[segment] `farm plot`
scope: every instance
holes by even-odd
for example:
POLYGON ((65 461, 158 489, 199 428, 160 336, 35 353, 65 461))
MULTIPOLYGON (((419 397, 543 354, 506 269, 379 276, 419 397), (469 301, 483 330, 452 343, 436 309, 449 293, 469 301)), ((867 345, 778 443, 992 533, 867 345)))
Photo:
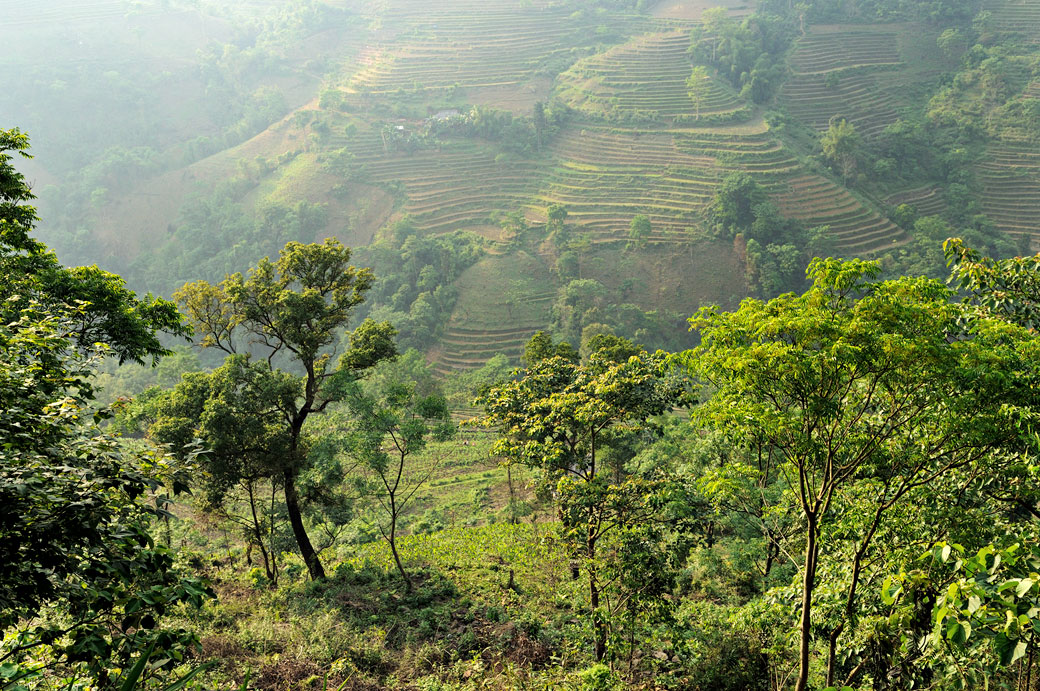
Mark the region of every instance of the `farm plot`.
POLYGON ((496 151, 487 147, 468 142, 442 150, 423 150, 411 154, 403 153, 383 154, 380 149, 371 147, 361 151, 356 161, 363 166, 368 181, 397 188, 403 199, 403 210, 411 215, 417 228, 422 232, 436 233, 449 232, 458 228, 488 224, 488 216, 495 211, 509 211, 526 207, 539 182, 544 164, 526 159, 496 160, 496 151))
POLYGON ((991 12, 991 19, 993 27, 998 31, 1021 35, 1031 42, 1040 41, 1040 3, 1035 0, 988 0, 985 4, 985 8, 991 12))
POLYGON ((926 186, 891 195, 885 200, 887 204, 893 207, 905 204, 914 208, 918 217, 931 216, 943 216, 947 209, 940 189, 934 186, 926 186))
POLYGON ((679 116, 741 114, 746 113, 745 105, 731 87, 714 78, 697 109, 688 94, 686 82, 690 75, 692 66, 687 54, 690 39, 687 31, 673 31, 645 36, 581 61, 559 77, 557 95, 568 105, 589 115, 619 119, 671 119, 679 116))
POLYGON ((782 98, 791 114, 805 122, 818 131, 826 130, 832 117, 842 117, 854 124, 863 136, 873 137, 898 118, 892 98, 881 86, 876 70, 898 67, 902 64, 896 31, 866 31, 846 30, 841 27, 816 27, 816 31, 799 39, 791 59, 793 75, 782 88, 782 98))
POLYGON ((801 220, 813 227, 828 225, 838 253, 844 256, 861 256, 883 251, 906 241, 904 232, 890 221, 865 205, 844 188, 820 175, 809 174, 798 176, 774 186, 772 190, 782 212, 787 216, 801 220))
POLYGON ((440 373, 477 368, 499 352, 505 354, 515 361, 522 352, 525 344, 537 330, 546 328, 550 320, 550 312, 555 293, 552 289, 553 282, 546 266, 537 258, 524 252, 507 255, 487 257, 465 271, 456 284, 459 294, 455 309, 440 342, 431 354, 432 366, 440 373))
POLYGON ((767 184, 785 179, 799 168, 796 159, 762 126, 739 128, 639 130, 588 126, 569 128, 553 142, 558 162, 540 196, 545 202, 567 204, 569 221, 598 243, 624 241, 633 216, 645 213, 653 226, 650 242, 684 242, 688 236, 687 229, 700 224, 702 211, 712 198, 717 184, 729 171, 745 171, 767 184))
POLYGON ((1040 148, 1035 144, 1020 143, 1013 148, 1006 145, 994 147, 990 152, 989 160, 978 165, 978 176, 983 187, 982 206, 985 213, 996 227, 1017 238, 1024 236, 1034 243, 1040 238, 1040 148))
POLYGON ((496 87, 524 83, 552 63, 572 60, 568 57, 573 47, 593 45, 614 31, 627 36, 653 26, 653 20, 644 16, 613 13, 604 19, 606 24, 590 26, 583 13, 573 13, 571 8, 546 2, 520 4, 497 1, 464 0, 432 6, 415 0, 399 0, 385 4, 385 9, 376 15, 379 26, 399 29, 381 43, 380 50, 369 50, 363 67, 352 78, 348 88, 375 94, 395 92, 400 89, 466 87, 496 87))

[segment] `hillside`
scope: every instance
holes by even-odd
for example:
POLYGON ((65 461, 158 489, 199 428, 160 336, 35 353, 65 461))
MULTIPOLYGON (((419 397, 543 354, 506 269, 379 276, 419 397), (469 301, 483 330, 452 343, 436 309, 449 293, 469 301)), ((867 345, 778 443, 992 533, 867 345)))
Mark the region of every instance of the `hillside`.
MULTIPOLYGON (((387 227, 405 221, 420 237, 468 230, 482 237, 487 258, 454 281, 452 298, 438 301, 427 348, 440 370, 474 367, 496 351, 514 355, 533 330, 560 326, 561 292, 573 280, 593 280, 604 288, 597 312, 577 321, 570 338, 595 321, 619 329, 621 307, 689 313, 702 303, 733 305, 755 287, 743 273, 744 249, 712 231, 708 210, 723 179, 743 172, 761 186, 782 215, 821 232, 828 251, 844 256, 883 256, 898 264, 916 237, 912 222, 891 215, 898 205, 966 225, 968 206, 985 214, 991 227, 1029 245, 1039 231, 1040 156, 1032 132, 1003 129, 970 148, 975 176, 963 181, 968 200, 951 208, 942 167, 895 171, 883 152, 893 146, 892 129, 924 118, 927 102, 957 65, 956 45, 944 60, 934 48, 944 26, 905 15, 876 23, 853 16, 838 24, 828 15, 761 25, 778 36, 762 57, 772 66, 769 79, 727 73, 724 32, 750 40, 739 24, 755 7, 730 3, 721 29, 700 21, 710 2, 670 0, 655 3, 476 0, 429 7, 419 0, 264 3, 108 2, 68 14, 62 0, 49 0, 48 8, 14 7, 21 18, 0 31, 47 45, 62 36, 45 18, 59 12, 89 43, 116 27, 129 28, 138 45, 108 45, 97 79, 117 80, 109 67, 123 63, 127 83, 136 76, 126 57, 142 49, 167 70, 151 88, 168 95, 139 108, 125 127, 97 144, 106 156, 87 165, 89 151, 56 157, 48 135, 58 127, 40 113, 48 98, 28 95, 12 116, 35 136, 41 157, 30 173, 41 185, 45 237, 75 261, 97 261, 129 273, 134 286, 168 293, 184 281, 242 268, 287 240, 334 236, 357 247, 388 241, 387 227), (861 149, 844 174, 820 153, 818 138, 842 118, 853 124, 861 149), (650 230, 631 243, 633 219, 646 216, 650 230), (555 205, 567 212, 557 233, 546 214, 555 205), (696 62, 708 65, 694 88, 686 83, 696 62), (133 137, 158 119, 162 135, 133 137), (206 259, 172 261, 189 247, 206 259), (624 261, 626 288, 619 294, 618 261, 624 261)), ((1040 3, 988 0, 990 42, 1031 36, 1040 3)), ((1035 102, 1040 93, 1026 75, 1001 97, 1035 102)), ((647 339, 683 338, 680 324, 675 332, 642 331, 647 339)), ((89 70, 69 54, 64 70, 89 70)))

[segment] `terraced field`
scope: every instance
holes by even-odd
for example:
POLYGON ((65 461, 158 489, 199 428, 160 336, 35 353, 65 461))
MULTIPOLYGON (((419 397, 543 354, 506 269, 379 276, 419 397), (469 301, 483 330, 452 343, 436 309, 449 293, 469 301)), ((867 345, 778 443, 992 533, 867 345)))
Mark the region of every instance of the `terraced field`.
POLYGON ((945 201, 939 188, 932 186, 927 186, 910 190, 889 196, 886 200, 887 204, 894 207, 904 204, 911 206, 916 210, 918 217, 931 216, 943 216, 947 210, 945 201))
POLYGON ((416 87, 429 88, 449 88, 456 84, 464 88, 510 86, 525 82, 576 47, 594 44, 616 31, 619 38, 653 26, 655 21, 643 15, 611 13, 595 31, 590 31, 585 17, 565 5, 542 0, 523 3, 483 2, 479 0, 462 0, 432 5, 424 0, 396 0, 392 2, 354 3, 362 15, 371 16, 377 27, 392 27, 383 30, 367 52, 360 69, 349 82, 349 89, 378 95, 416 87))
POLYGON ((839 254, 850 256, 860 256, 883 251, 906 241, 905 235, 900 228, 853 196, 847 189, 822 176, 809 174, 795 177, 774 187, 774 192, 781 210, 785 215, 801 220, 813 227, 828 225, 839 254))
POLYGON ((506 256, 489 256, 471 267, 462 275, 456 285, 460 296, 451 319, 440 342, 431 354, 432 367, 440 373, 477 368, 499 352, 513 359, 519 358, 525 344, 537 330, 546 328, 555 291, 548 269, 540 259, 524 252, 506 256))
MULTIPOLYGON (((678 116, 692 116, 698 113, 689 97, 686 81, 690 76, 692 65, 687 55, 690 39, 688 31, 673 31, 648 35, 581 61, 558 78, 557 94, 566 104, 588 115, 616 118, 672 119, 678 116)), ((700 116, 745 113, 745 105, 729 85, 709 77, 710 85, 699 109, 700 116)))
POLYGON ((489 215, 496 211, 510 211, 524 207, 530 203, 531 193, 537 188, 543 166, 536 161, 526 160, 496 161, 495 151, 474 142, 462 146, 441 151, 422 151, 412 154, 397 154, 358 159, 364 164, 369 180, 399 186, 405 198, 403 210, 411 215, 417 228, 423 232, 438 233, 449 232, 463 227, 487 224, 489 215))
MULTIPOLYGON (((125 17, 130 9, 126 0, 8 0, 0 4, 0 21, 6 29, 32 27, 52 27, 56 22, 71 23, 81 23, 125 17)), ((141 6, 136 8, 135 12, 147 11, 149 8, 141 6)))
POLYGON ((541 197, 546 201, 566 204, 569 211, 568 221, 591 233, 596 243, 624 240, 633 215, 646 214, 654 227, 651 242, 685 242, 688 228, 700 224, 700 214, 712 198, 716 184, 731 171, 747 171, 773 192, 785 212, 814 226, 829 225, 840 251, 851 254, 885 249, 901 239, 901 231, 838 185, 818 175, 802 175, 799 162, 763 126, 726 129, 621 130, 604 127, 572 128, 559 137, 553 147, 561 159, 541 197))
POLYGON ((993 28, 999 31, 1019 35, 1032 42, 1040 42, 1040 4, 1030 0, 987 0, 984 7, 991 12, 991 19, 993 28))
POLYGON ((820 131, 826 130, 832 117, 842 117, 854 124, 861 135, 869 138, 880 133, 883 128, 898 119, 892 98, 881 85, 882 76, 872 70, 895 68, 902 63, 896 30, 858 30, 845 27, 813 27, 813 31, 798 40, 791 59, 792 76, 782 89, 782 99, 790 113, 820 131))
POLYGON ((1040 147, 1036 144, 1017 143, 1013 146, 1005 145, 994 147, 989 153, 988 160, 978 166, 978 176, 984 190, 981 198, 983 210, 996 227, 1017 238, 1025 236, 1035 245, 1040 239, 1040 147))

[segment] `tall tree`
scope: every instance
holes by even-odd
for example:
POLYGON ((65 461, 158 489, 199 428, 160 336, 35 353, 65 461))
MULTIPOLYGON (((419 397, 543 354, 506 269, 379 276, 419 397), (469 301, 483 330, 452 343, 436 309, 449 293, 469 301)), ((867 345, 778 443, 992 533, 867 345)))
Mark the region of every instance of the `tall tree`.
POLYGON ((324 569, 305 529, 296 479, 306 463, 307 447, 303 428, 310 416, 323 413, 332 402, 342 399, 347 384, 380 361, 397 356, 392 325, 367 320, 350 334, 349 347, 336 364, 332 365, 338 331, 348 323, 354 308, 361 303, 373 280, 370 269, 357 269, 349 264, 351 251, 332 238, 320 243, 305 245, 291 241, 281 252, 277 263, 265 258, 245 277, 237 272, 215 286, 204 281, 188 284, 175 294, 205 347, 216 347, 234 356, 244 344, 238 342, 238 332, 244 332, 249 346, 265 354, 266 368, 280 377, 293 376, 296 389, 290 401, 272 399, 269 406, 281 411, 286 443, 276 466, 277 480, 282 484, 290 526, 312 579, 324 578, 324 569), (277 358, 286 357, 299 373, 286 373, 274 365, 277 358))
POLYGON ((821 135, 820 143, 825 156, 842 176, 843 184, 847 185, 848 179, 855 171, 860 140, 859 136, 853 124, 842 118, 830 124, 828 130, 821 135))
POLYGON ((695 112, 695 117, 699 120, 701 109, 710 91, 711 83, 707 68, 703 66, 695 66, 686 81, 687 94, 694 106, 695 112))
POLYGON ((870 498, 869 508, 853 525, 855 544, 842 621, 829 631, 827 666, 827 685, 834 684, 836 653, 840 638, 855 614, 860 578, 877 532, 888 512, 919 489, 957 468, 987 462, 996 449, 1017 449, 1035 424, 1040 359, 1026 330, 982 317, 963 327, 964 312, 941 283, 923 278, 871 283, 879 265, 862 261, 814 260, 808 272, 814 284, 803 296, 785 295, 765 303, 748 299, 733 313, 704 307, 690 321, 702 333, 702 345, 684 355, 692 374, 711 385, 713 393, 695 413, 700 420, 722 427, 742 443, 765 443, 782 455, 785 478, 806 526, 802 565, 798 691, 804 691, 809 682, 813 603, 825 526, 836 520, 837 497, 855 483, 870 498))
POLYGON ((624 498, 636 496, 621 484, 611 482, 601 457, 617 437, 648 428, 649 419, 670 409, 681 401, 682 385, 666 375, 663 353, 652 354, 642 351, 616 361, 611 354, 629 350, 612 348, 594 352, 586 365, 555 355, 531 362, 527 370, 519 371, 520 378, 489 390, 479 400, 486 412, 482 424, 498 429, 502 436, 495 444, 495 452, 516 462, 541 469, 544 483, 557 491, 561 518, 567 538, 584 565, 587 579, 595 656, 599 661, 606 653, 608 625, 601 608, 602 580, 596 552, 600 539, 628 521, 646 517, 624 498))
POLYGON ((409 593, 413 587, 412 579, 405 570, 397 549, 397 538, 400 520, 418 490, 424 486, 436 468, 436 463, 431 462, 418 472, 411 466, 430 440, 446 441, 454 435, 455 430, 445 398, 437 392, 424 395, 417 392, 416 382, 393 376, 383 378, 378 387, 370 387, 368 392, 357 386, 347 401, 356 419, 356 443, 352 451, 375 478, 372 489, 384 518, 377 523, 380 533, 389 545, 397 568, 409 593))

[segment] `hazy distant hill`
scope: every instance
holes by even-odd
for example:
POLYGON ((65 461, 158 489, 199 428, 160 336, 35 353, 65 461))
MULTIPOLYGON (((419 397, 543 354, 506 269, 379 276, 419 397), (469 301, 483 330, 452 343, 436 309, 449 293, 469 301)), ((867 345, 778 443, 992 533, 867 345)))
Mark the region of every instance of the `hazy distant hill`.
MULTIPOLYGON (((335 235, 351 245, 401 246, 387 228, 405 218, 418 237, 468 230, 483 238, 483 255, 427 290, 414 275, 408 299, 378 303, 391 313, 433 324, 423 341, 441 369, 474 367, 498 351, 513 355, 534 330, 552 325, 572 333, 599 322, 654 342, 665 329, 683 330, 680 318, 707 301, 732 305, 751 290, 765 260, 783 262, 783 252, 710 233, 705 212, 726 176, 746 172, 781 213, 810 227, 828 226, 823 239, 833 253, 903 259, 915 235, 913 219, 935 214, 964 225, 984 212, 990 232, 1006 231, 1028 245, 1040 231, 1040 153, 1033 130, 1013 127, 1014 109, 1040 105, 1040 89, 1025 58, 1002 71, 1003 86, 981 106, 984 132, 965 144, 960 123, 944 125, 940 115, 972 113, 973 95, 953 78, 970 47, 967 24, 896 14, 879 23, 848 15, 841 24, 791 15, 775 24, 788 41, 741 74, 727 73, 719 61, 726 33, 764 42, 761 25, 735 29, 754 7, 728 2, 729 29, 701 25, 702 12, 716 3, 689 1, 424 0, 332 1, 49 0, 0 6, 0 86, 9 97, 0 106, 0 121, 30 131, 38 158, 28 170, 42 196, 45 236, 71 261, 99 261, 128 273, 134 285, 167 292, 183 281, 245 267, 284 241, 335 235), (964 150, 965 172, 951 207, 949 158, 930 167, 889 151, 898 142, 922 140, 895 132, 909 122, 954 133, 939 141, 951 151, 964 150), (817 138, 842 117, 855 126, 860 152, 843 174, 820 155, 817 138), (549 222, 546 211, 557 204, 567 211, 561 227, 549 222), (693 87, 688 82, 697 59, 708 68, 693 87), (966 38, 937 47, 953 27, 966 38), (649 220, 649 231, 631 232, 636 217, 649 220), (423 293, 433 316, 416 316, 423 293), (658 314, 633 320, 633 308, 658 314), (891 216, 902 203, 914 216, 891 216), (692 31, 700 51, 690 53, 692 31), (946 109, 928 121, 927 110, 946 109)), ((1026 56, 1040 25, 1040 0, 986 1, 989 25, 977 29, 981 51, 1004 40, 1026 56)))

